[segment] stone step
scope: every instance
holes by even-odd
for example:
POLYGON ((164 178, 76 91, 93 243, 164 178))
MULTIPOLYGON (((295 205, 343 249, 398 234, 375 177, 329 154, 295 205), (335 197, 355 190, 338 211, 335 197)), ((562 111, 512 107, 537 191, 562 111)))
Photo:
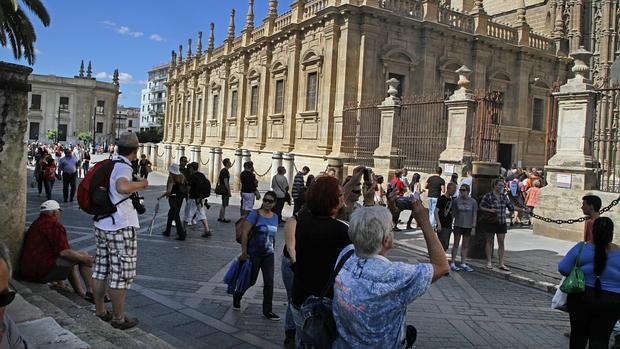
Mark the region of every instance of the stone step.
POLYGON ((115 329, 105 322, 97 318, 94 314, 94 306, 74 294, 63 294, 51 289, 47 285, 31 283, 12 281, 12 285, 19 294, 23 296, 26 301, 39 308, 46 317, 50 317, 57 321, 60 326, 76 335, 81 340, 89 344, 91 348, 121 348, 125 349, 146 348, 168 349, 174 347, 163 340, 137 327, 124 331, 115 329))

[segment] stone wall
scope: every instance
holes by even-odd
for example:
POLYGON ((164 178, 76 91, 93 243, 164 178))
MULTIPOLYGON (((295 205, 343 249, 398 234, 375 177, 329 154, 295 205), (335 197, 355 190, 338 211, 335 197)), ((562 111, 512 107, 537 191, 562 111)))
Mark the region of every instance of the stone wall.
POLYGON ((27 79, 32 70, 31 68, 18 65, 0 62, 0 197, 0 232, 0 240, 7 244, 11 252, 15 267, 19 266, 17 261, 21 247, 24 233, 26 201, 26 149, 24 139, 24 135, 27 129, 27 102, 30 89, 27 79))

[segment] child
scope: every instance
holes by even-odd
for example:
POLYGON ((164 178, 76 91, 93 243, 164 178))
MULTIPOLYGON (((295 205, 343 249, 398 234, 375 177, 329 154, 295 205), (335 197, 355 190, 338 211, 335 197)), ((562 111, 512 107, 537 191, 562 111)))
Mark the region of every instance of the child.
MULTIPOLYGON (((535 180, 533 183, 533 187, 529 188, 527 191, 525 202, 529 210, 528 212, 533 213, 537 202, 541 184, 540 180, 535 180)), ((531 225, 531 219, 528 220, 528 225, 531 225)), ((529 219, 529 214, 528 217, 529 219)))

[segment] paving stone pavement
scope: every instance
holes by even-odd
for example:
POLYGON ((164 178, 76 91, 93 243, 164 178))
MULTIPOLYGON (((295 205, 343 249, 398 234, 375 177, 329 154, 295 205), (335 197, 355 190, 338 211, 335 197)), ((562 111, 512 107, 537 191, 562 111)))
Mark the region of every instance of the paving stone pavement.
MULTIPOLYGON (((140 217, 141 228, 138 239, 138 275, 132 288, 128 293, 126 311, 141 320, 140 327, 179 348, 271 348, 282 347, 284 321, 274 322, 263 318, 261 313, 262 279, 244 297, 241 311, 232 311, 232 297, 226 294, 226 287, 221 280, 229 264, 241 250, 235 241, 232 224, 218 223, 219 198, 211 197, 212 206, 208 213, 209 222, 214 235, 206 239, 200 237, 201 231, 196 226, 190 227, 187 241, 179 241, 161 236, 166 222, 167 202, 162 201, 152 236, 145 232, 151 219, 156 197, 163 192, 164 176, 152 173, 150 182, 154 184, 142 193, 146 200, 147 213, 140 217)), ((569 329, 569 319, 564 313, 550 309, 551 294, 487 275, 475 273, 453 273, 434 284, 430 291, 410 306, 407 318, 418 330, 417 348, 566 348, 569 342, 562 334, 569 329)), ((63 209, 61 220, 67 228, 72 248, 94 253, 95 245, 91 218, 79 210, 76 203, 62 203, 61 184, 56 182, 53 198, 60 202, 63 209)), ((285 318, 286 296, 279 268, 283 238, 281 228, 278 232, 275 279, 274 312, 285 318)), ((390 259, 415 263, 427 261, 425 254, 401 246, 390 252, 390 259)), ((38 216, 38 207, 45 197, 38 197, 36 188, 28 188, 27 225, 38 216)), ((232 198, 228 216, 233 220, 239 216, 238 198, 232 198)))

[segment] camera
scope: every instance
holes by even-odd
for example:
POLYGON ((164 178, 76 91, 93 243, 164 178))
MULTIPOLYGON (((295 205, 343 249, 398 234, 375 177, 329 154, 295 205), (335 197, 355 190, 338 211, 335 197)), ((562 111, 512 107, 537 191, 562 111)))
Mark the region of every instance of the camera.
POLYGON ((146 211, 146 209, 144 205, 144 197, 139 196, 136 192, 131 195, 131 201, 134 208, 137 211, 138 215, 143 215, 146 211))

